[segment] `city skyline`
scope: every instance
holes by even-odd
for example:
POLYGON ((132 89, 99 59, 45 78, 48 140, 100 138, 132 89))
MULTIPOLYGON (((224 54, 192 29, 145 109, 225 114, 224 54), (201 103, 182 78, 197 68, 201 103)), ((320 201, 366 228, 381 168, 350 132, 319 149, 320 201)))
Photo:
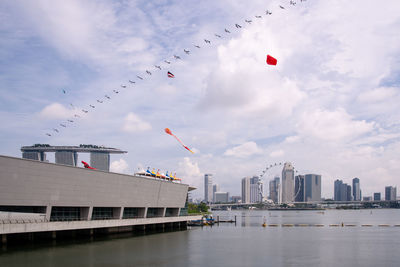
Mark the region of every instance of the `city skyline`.
MULTIPOLYGON (((283 9, 279 8, 281 1, 192 1, 145 2, 141 1, 43 1, 16 1, 0 2, 0 52, 0 117, 1 155, 20 157, 20 146, 41 143, 64 145, 88 143, 120 148, 129 152, 125 155, 110 155, 110 171, 130 174, 149 167, 176 173, 185 182, 199 189, 193 192, 193 198, 203 198, 204 173, 213 173, 222 189, 236 195, 240 193, 240 179, 247 176, 260 175, 268 163, 291 161, 300 174, 318 173, 323 177, 322 197, 332 197, 334 179, 342 179, 351 186, 351 179, 357 177, 361 180, 362 196, 371 196, 379 190, 383 195, 385 185, 398 186, 400 144, 399 75, 400 40, 397 34, 399 26, 397 1, 389 0, 382 4, 372 0, 338 1, 300 1, 283 9), (195 153, 190 153, 163 131, 168 127, 195 153), (277 59, 277 66, 266 65, 267 54, 277 59), (265 15, 267 8, 273 15, 265 15), (169 79, 168 71, 175 77, 169 79), (79 111, 80 117, 73 117, 79 111)), ((277 174, 281 176, 280 171, 263 178, 264 185, 277 174)), ((87 154, 80 159, 89 162, 87 154)))

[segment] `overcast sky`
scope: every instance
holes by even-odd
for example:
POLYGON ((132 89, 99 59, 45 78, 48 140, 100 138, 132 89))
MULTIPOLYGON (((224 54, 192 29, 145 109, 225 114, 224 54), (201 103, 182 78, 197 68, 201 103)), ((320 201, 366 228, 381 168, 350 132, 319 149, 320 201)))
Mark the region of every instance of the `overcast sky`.
MULTIPOLYGON (((37 143, 56 145, 96 144, 127 150, 127 155, 112 155, 112 171, 132 173, 139 168, 153 168, 176 173, 184 182, 198 187, 193 198, 203 198, 204 173, 211 173, 222 190, 240 196, 240 180, 246 176, 259 175, 270 163, 290 161, 300 173, 322 174, 322 197, 333 197, 333 180, 342 179, 349 184, 354 177, 359 177, 364 197, 383 191, 386 185, 399 186, 400 164, 400 3, 396 0, 381 2, 374 0, 298 1, 294 7, 287 1, 102 1, 52 0, 24 1, 6 0, 0 2, 0 154, 21 157, 20 147, 37 143), (170 136, 163 132, 168 126, 195 154, 186 151, 170 136), (265 63, 267 53, 278 59, 277 67, 265 63), (167 70, 176 76, 172 79, 167 77, 167 70), (174 59, 173 55, 181 56, 181 60, 174 59), (162 71, 153 66, 160 64, 162 71), (267 9, 273 14, 265 16, 267 9), (188 56, 183 49, 191 50, 188 56), (235 23, 243 27, 237 30, 235 23)), ((281 172, 281 168, 272 168, 263 179, 265 183, 281 172)), ((80 155, 80 159, 86 159, 88 155, 80 155)))

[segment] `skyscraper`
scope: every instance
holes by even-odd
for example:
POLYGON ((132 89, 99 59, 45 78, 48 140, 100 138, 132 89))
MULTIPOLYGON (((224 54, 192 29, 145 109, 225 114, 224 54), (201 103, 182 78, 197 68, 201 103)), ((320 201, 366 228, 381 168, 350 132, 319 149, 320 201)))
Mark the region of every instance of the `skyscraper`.
POLYGON ((304 185, 305 179, 304 175, 297 175, 299 176, 295 176, 295 202, 303 202, 305 201, 304 194, 304 185))
POLYGON ((279 203, 280 202, 279 198, 280 199, 279 195, 280 179, 279 177, 275 177, 274 179, 269 182, 269 196, 271 200, 275 203, 279 203))
POLYGON ((294 169, 291 163, 287 162, 284 165, 282 172, 282 203, 290 203, 294 201, 294 169))
POLYGON ((350 184, 349 186, 341 180, 336 179, 334 183, 334 200, 337 201, 351 201, 352 199, 351 193, 352 193, 350 184))
POLYGON ((262 202, 263 190, 263 184, 261 180, 258 176, 252 176, 254 177, 250 178, 250 203, 257 203, 262 202))
POLYGON ((242 188, 242 203, 250 203, 250 178, 248 177, 246 177, 242 179, 241 190, 242 188))
POLYGON ((304 201, 308 202, 317 201, 321 201, 321 175, 311 174, 306 174, 305 176, 304 191, 304 201))
POLYGON ((355 201, 361 201, 361 195, 360 182, 359 178, 354 178, 352 181, 353 190, 352 194, 354 202, 355 201))
POLYGON ((213 187, 213 201, 215 204, 216 200, 215 193, 220 191, 220 188, 218 184, 214 184, 213 187))
POLYGON ((213 200, 213 196, 212 191, 213 193, 212 178, 212 174, 205 174, 204 177, 204 202, 209 203, 211 203, 213 200))
POLYGON ((390 201, 396 200, 397 196, 397 188, 392 186, 386 186, 385 189, 385 200, 390 201))

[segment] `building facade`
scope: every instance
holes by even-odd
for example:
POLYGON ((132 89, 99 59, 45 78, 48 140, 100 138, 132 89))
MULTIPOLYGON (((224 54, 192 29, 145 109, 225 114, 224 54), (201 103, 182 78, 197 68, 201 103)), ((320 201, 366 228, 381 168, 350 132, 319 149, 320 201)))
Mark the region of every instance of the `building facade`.
POLYGON ((385 189, 385 200, 388 201, 392 201, 396 200, 397 196, 397 188, 392 186, 386 186, 385 189))
POLYGON ((354 202, 355 201, 360 201, 361 199, 361 195, 360 182, 359 178, 354 178, 352 181, 353 190, 352 194, 354 202))
POLYGON ((269 182, 269 198, 275 203, 280 203, 280 179, 277 175, 274 179, 269 182))
POLYGON ((212 178, 212 174, 205 174, 204 177, 204 202, 209 203, 211 203, 213 200, 213 191, 212 178))
POLYGON ((263 184, 261 180, 258 176, 252 176, 254 177, 250 178, 250 203, 258 203, 263 201, 263 184))
POLYGON ((381 201, 381 193, 374 193, 374 201, 381 201))
POLYGON ((304 190, 304 201, 309 202, 316 202, 321 201, 321 175, 313 174, 307 174, 305 175, 304 190))
POLYGON ((220 188, 218 184, 214 184, 213 187, 213 200, 214 204, 216 201, 215 197, 215 193, 220 191, 220 188))
POLYGON ((229 201, 229 193, 227 192, 215 192, 215 203, 228 203, 229 201))
POLYGON ((305 201, 304 194, 304 188, 305 176, 303 175, 297 175, 299 176, 295 176, 295 202, 303 202, 305 201))
POLYGON ((291 163, 287 162, 284 165, 282 172, 282 192, 281 199, 282 203, 292 203, 294 200, 294 169, 291 163))
POLYGON ((334 183, 334 200, 337 201, 352 201, 352 193, 351 186, 345 183, 344 184, 342 180, 337 179, 334 183))
POLYGON ((250 178, 248 177, 246 177, 242 179, 241 183, 242 199, 242 203, 250 203, 250 178))

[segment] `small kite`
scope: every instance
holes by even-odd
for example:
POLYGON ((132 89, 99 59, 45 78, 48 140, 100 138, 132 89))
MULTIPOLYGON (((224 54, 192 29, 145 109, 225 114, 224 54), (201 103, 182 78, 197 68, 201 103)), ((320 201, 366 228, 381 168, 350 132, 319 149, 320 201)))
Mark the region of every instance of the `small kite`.
POLYGON ((170 135, 174 137, 183 147, 189 151, 194 154, 194 152, 190 150, 187 146, 185 146, 181 140, 176 136, 173 134, 169 128, 165 128, 165 132, 170 135))
POLYGON ((277 59, 276 59, 273 57, 269 55, 267 55, 266 63, 269 65, 277 65, 277 59))
POLYGON ((90 169, 96 170, 96 168, 91 167, 89 164, 84 161, 81 161, 85 168, 90 169))
POLYGON ((169 78, 174 78, 174 74, 172 74, 172 73, 168 71, 167 74, 169 78))

